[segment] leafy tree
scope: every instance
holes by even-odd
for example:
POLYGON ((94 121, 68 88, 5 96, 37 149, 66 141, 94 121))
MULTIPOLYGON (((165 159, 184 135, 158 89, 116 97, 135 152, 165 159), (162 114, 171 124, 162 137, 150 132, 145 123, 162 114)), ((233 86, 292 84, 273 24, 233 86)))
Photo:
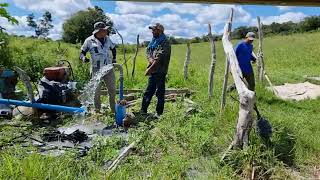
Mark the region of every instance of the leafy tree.
POLYGON ((91 35, 94 29, 94 23, 99 22, 99 21, 104 22, 109 26, 113 27, 113 22, 112 22, 110 17, 106 16, 102 9, 99 7, 95 6, 94 8, 88 8, 88 9, 84 11, 80 11, 75 14, 63 24, 63 32, 62 39, 66 42, 73 43, 84 42, 84 41, 87 37, 91 35))
POLYGON ((38 23, 35 21, 35 17, 34 14, 31 14, 27 16, 27 18, 28 26, 29 26, 35 29, 35 33, 36 37, 41 37, 39 36, 46 37, 49 35, 50 28, 51 30, 54 26, 52 24, 52 16, 50 12, 48 11, 46 11, 43 15, 41 19, 40 19, 38 23))
POLYGON ((316 30, 320 28, 320 16, 310 16, 312 17, 307 17, 302 23, 301 21, 300 28, 303 33, 304 32, 309 31, 316 30))
MULTIPOLYGON (((1 65, 3 65, 7 67, 11 67, 12 65, 12 59, 11 50, 8 46, 9 42, 9 35, 1 31, 6 29, 0 26, 0 53, 1 65)), ((13 24, 18 24, 18 22, 14 17, 10 16, 10 15, 5 8, 9 6, 8 5, 7 3, 0 3, 0 17, 3 17, 13 24)))
POLYGON ((7 20, 13 24, 18 24, 18 22, 14 17, 10 16, 6 9, 4 9, 10 5, 6 3, 0 3, 0 17, 5 17, 3 18, 9 19, 7 20))

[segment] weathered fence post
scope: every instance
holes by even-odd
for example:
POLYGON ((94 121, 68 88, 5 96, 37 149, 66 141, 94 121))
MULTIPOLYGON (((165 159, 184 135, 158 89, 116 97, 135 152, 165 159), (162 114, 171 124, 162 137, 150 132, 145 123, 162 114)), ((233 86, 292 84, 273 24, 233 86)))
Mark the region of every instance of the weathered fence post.
POLYGON ((227 87, 228 77, 230 69, 230 64, 228 58, 229 57, 226 57, 225 68, 224 76, 223 89, 222 87, 221 103, 220 112, 224 112, 223 111, 225 107, 226 101, 226 95, 227 87))
POLYGON ((187 80, 188 78, 188 67, 190 63, 191 50, 190 46, 190 42, 188 42, 187 45, 186 57, 184 65, 184 79, 187 80))
POLYGON ((123 37, 116 28, 115 30, 117 34, 118 34, 121 39, 123 50, 124 64, 126 69, 126 73, 128 77, 129 75, 127 63, 126 52, 124 42, 123 37))
POLYGON ((257 61, 258 73, 258 77, 261 82, 263 81, 264 77, 264 64, 263 53, 262 46, 263 38, 262 25, 260 19, 260 17, 257 17, 258 27, 259 44, 258 57, 257 61))
POLYGON ((213 88, 214 74, 216 62, 216 49, 214 41, 214 38, 211 32, 211 26, 212 25, 208 24, 208 38, 210 42, 211 48, 211 63, 209 75, 209 79, 208 90, 209 97, 210 99, 213 95, 213 88))
POLYGON ((249 142, 249 135, 252 125, 252 119, 251 115, 255 101, 255 93, 247 88, 245 84, 242 79, 242 75, 233 46, 229 38, 231 32, 231 28, 233 15, 233 10, 232 8, 229 20, 226 24, 224 28, 224 32, 222 40, 224 50, 229 60, 231 73, 234 80, 239 97, 240 102, 239 107, 239 115, 236 129, 236 133, 233 141, 230 148, 242 148, 247 146, 249 142))
POLYGON ((135 68, 136 63, 136 59, 139 49, 139 33, 137 36, 136 49, 136 50, 133 60, 133 65, 132 74, 132 78, 134 78, 135 68))

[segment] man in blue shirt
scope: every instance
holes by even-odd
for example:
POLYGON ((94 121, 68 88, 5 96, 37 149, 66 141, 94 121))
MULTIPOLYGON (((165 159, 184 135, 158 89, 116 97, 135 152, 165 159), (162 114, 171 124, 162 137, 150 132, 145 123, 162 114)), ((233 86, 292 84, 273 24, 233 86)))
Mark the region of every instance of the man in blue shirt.
POLYGON ((251 61, 255 62, 257 57, 253 56, 253 44, 252 44, 255 38, 255 34, 252 32, 248 32, 246 35, 244 40, 238 43, 236 47, 235 46, 235 51, 238 61, 240 68, 242 72, 243 77, 246 81, 248 85, 248 89, 252 91, 255 91, 255 81, 253 69, 251 63, 251 61))

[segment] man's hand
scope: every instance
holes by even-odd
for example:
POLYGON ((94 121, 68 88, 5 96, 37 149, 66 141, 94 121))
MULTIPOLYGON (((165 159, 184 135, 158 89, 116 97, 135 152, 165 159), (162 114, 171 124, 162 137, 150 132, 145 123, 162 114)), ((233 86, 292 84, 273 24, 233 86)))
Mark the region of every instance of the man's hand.
POLYGON ((155 60, 151 58, 149 60, 148 58, 149 65, 148 63, 148 67, 152 65, 153 64, 155 60))
POLYGON ((85 57, 81 60, 85 63, 91 62, 90 61, 90 59, 86 57, 85 57))

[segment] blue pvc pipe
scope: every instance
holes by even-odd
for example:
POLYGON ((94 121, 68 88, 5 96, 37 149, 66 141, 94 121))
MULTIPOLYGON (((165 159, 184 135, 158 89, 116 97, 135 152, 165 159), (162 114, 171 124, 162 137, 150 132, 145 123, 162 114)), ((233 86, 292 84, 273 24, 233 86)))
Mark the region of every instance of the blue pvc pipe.
MULTIPOLYGON (((122 126, 123 122, 124 117, 125 119, 126 113, 126 107, 121 105, 122 104, 116 104, 115 111, 116 109, 116 124, 120 126, 122 126)), ((124 99, 124 82, 123 84, 124 79, 123 74, 123 70, 122 66, 118 64, 114 64, 114 67, 118 68, 119 72, 120 70, 120 75, 119 82, 120 80, 119 95, 119 99, 122 100, 124 99)))
POLYGON ((0 98, 0 104, 11 105, 23 106, 30 107, 34 108, 41 109, 49 110, 62 112, 77 113, 81 113, 85 112, 85 109, 81 108, 71 107, 58 105, 54 105, 39 103, 33 103, 25 101, 14 100, 10 99, 4 99, 0 98))
POLYGON ((120 80, 119 96, 119 99, 122 100, 124 99, 124 92, 123 94, 124 88, 123 84, 124 78, 122 77, 121 76, 119 80, 120 80))

